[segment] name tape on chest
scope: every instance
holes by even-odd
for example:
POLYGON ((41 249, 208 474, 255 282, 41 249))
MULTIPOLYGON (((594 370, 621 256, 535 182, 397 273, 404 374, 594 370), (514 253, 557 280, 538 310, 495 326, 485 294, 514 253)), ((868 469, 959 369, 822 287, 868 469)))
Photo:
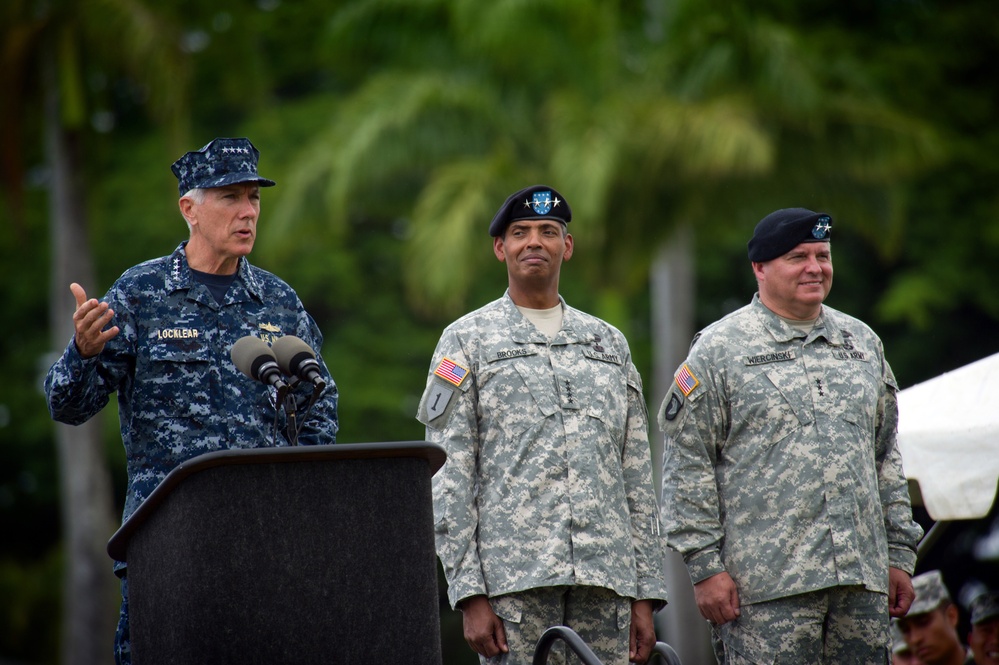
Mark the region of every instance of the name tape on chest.
MULTIPOLYGON (((794 361, 797 357, 794 350, 785 350, 781 351, 777 351, 745 356, 743 361, 746 366, 755 366, 774 363, 794 361)), ((848 346, 845 350, 839 350, 835 349, 831 352, 833 357, 839 360, 867 361, 867 355, 862 351, 854 350, 852 346, 848 346)))
POLYGON ((196 339, 204 335, 198 329, 186 328, 173 328, 171 329, 160 329, 156 331, 156 339, 161 340, 190 339, 196 339))
POLYGON ((614 364, 623 364, 623 360, 619 354, 603 351, 599 351, 588 348, 583 348, 582 352, 584 356, 590 359, 597 360, 614 364))
POLYGON ((780 362, 792 361, 796 358, 794 350, 784 350, 775 352, 763 353, 744 357, 744 363, 748 366, 752 366, 780 362))
POLYGON ((459 388, 467 376, 469 372, 468 368, 461 366, 449 358, 444 357, 440 362, 434 372, 435 375, 459 388))
POLYGON ((494 357, 490 358, 487 358, 488 361, 501 360, 537 355, 537 350, 529 346, 517 347, 519 348, 497 350, 494 357))

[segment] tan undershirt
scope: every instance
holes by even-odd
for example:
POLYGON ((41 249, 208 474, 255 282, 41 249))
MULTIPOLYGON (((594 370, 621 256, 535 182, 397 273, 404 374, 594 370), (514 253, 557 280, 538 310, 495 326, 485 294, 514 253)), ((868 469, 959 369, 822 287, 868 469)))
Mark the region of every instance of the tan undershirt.
POLYGON ((545 309, 534 309, 518 306, 518 310, 542 332, 550 339, 554 337, 561 328, 562 324, 562 310, 561 303, 551 308, 545 309))
POLYGON ((794 328, 803 332, 807 335, 811 331, 815 324, 818 317, 808 320, 798 320, 790 319, 780 316, 779 317, 780 319, 794 328))

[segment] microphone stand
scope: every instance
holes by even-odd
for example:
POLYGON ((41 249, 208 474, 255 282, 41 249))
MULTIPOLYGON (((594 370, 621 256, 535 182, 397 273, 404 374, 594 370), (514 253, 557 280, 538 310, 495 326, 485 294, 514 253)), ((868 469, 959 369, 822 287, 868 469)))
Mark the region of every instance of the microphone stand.
POLYGON ((283 405, 287 418, 286 433, 290 446, 298 446, 298 438, 299 428, 297 424, 296 403, 293 391, 285 389, 283 397, 280 393, 277 400, 283 400, 283 405))
MULTIPOLYGON (((299 433, 312 408, 327 385, 323 382, 314 385, 312 394, 306 407, 301 423, 298 422, 297 413, 297 405, 293 391, 288 386, 279 389, 276 398, 276 403, 280 403, 283 407, 287 416, 286 435, 291 446, 297 446, 299 433)), ((277 446, 277 418, 278 414, 276 411, 275 416, 274 430, 275 444, 277 446)))

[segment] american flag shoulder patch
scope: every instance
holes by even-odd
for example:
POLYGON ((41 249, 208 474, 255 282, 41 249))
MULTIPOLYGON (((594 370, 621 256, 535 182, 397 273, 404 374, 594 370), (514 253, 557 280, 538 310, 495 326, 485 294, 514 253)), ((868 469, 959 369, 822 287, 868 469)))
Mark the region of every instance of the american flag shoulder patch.
POLYGON ((676 374, 675 381, 677 385, 686 397, 689 397, 690 393, 699 385, 699 381, 694 375, 685 363, 676 374))
POLYGON ((469 370, 445 356, 440 362, 434 372, 435 375, 440 377, 452 384, 459 387, 467 376, 469 370))

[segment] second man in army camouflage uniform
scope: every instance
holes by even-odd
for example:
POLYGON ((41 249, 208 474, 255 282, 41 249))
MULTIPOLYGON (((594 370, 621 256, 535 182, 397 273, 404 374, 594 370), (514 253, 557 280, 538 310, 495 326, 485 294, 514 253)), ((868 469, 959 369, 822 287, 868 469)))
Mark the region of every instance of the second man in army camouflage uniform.
MULTIPOLYGON (((666 599, 658 513, 651 482, 651 462, 642 385, 624 336, 609 324, 568 306, 558 293, 561 263, 573 254, 569 205, 556 190, 539 184, 509 196, 489 226, 496 257, 507 266, 509 289, 504 296, 447 327, 436 347, 418 417, 426 425, 427 439, 443 444, 449 459, 433 480, 437 549, 448 580, 449 601, 463 612, 465 638, 484 663, 530 664, 537 641, 548 627, 563 624, 575 630, 606 665, 645 662, 655 641, 652 611, 666 599)), ((550 662, 566 662, 556 648, 550 662)))
POLYGON ((715 652, 724 663, 885 663, 889 646, 889 616, 904 615, 913 597, 911 581, 921 529, 913 520, 896 440, 896 384, 877 335, 863 322, 822 304, 832 285, 831 216, 796 207, 770 213, 755 227, 748 254, 759 289, 752 302, 698 333, 663 402, 658 419, 667 437, 663 476, 663 514, 669 545, 684 556, 701 614, 714 625, 715 652))

